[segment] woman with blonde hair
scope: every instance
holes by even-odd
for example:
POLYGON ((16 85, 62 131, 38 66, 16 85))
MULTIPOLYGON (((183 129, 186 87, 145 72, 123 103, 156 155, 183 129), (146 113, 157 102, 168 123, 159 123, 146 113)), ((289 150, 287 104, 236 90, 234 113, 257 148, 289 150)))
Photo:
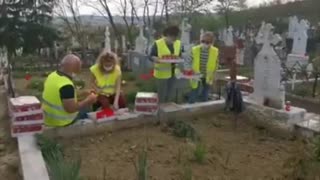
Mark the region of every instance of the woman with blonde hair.
POLYGON ((104 50, 99 56, 95 64, 89 68, 92 74, 92 85, 98 95, 98 102, 93 105, 93 111, 97 110, 99 107, 106 108, 111 106, 112 104, 114 109, 125 108, 126 104, 124 98, 121 93, 121 69, 119 65, 117 55, 112 52, 104 50))

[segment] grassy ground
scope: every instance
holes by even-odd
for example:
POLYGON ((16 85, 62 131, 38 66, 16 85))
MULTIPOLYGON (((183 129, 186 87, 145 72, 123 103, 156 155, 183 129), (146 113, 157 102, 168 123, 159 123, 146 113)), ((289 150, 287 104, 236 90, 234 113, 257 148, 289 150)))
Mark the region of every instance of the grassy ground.
POLYGON ((318 81, 318 84, 316 90, 316 97, 312 97, 313 86, 314 82, 305 82, 297 84, 295 84, 295 90, 292 91, 291 89, 291 85, 288 85, 287 88, 288 92, 289 92, 296 95, 303 97, 310 98, 315 98, 320 100, 320 81, 318 81))

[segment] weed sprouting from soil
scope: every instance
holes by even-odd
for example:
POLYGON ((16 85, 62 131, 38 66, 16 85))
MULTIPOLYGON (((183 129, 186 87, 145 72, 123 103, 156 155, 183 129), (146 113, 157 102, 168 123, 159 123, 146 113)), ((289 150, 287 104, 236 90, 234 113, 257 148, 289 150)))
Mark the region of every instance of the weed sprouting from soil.
POLYGON ((47 164, 50 176, 52 180, 81 180, 80 173, 81 165, 81 161, 79 157, 76 161, 69 162, 65 161, 62 148, 59 144, 54 141, 47 138, 41 135, 37 135, 37 143, 40 148, 44 158, 47 164))
POLYGON ((207 151, 206 146, 200 143, 197 143, 193 154, 194 154, 194 159, 195 157, 196 162, 200 163, 204 163, 205 159, 206 159, 207 151))
POLYGON ((145 149, 139 152, 141 153, 138 154, 138 158, 137 163, 135 162, 133 162, 137 175, 137 179, 140 180, 146 180, 148 179, 148 175, 147 170, 148 172, 147 156, 147 152, 145 149))

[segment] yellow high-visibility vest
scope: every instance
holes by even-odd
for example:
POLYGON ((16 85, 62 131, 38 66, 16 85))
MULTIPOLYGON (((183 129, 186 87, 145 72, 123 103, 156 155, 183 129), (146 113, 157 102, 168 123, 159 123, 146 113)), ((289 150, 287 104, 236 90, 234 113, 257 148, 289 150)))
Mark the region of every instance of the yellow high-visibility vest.
POLYGON ((116 82, 118 78, 121 74, 121 69, 119 65, 116 65, 115 70, 107 74, 104 73, 100 70, 98 65, 96 64, 90 67, 90 69, 91 73, 95 76, 96 80, 96 84, 99 89, 100 93, 108 95, 115 94, 116 84, 116 82))
MULTIPOLYGON (((63 106, 62 101, 60 97, 60 88, 66 85, 71 85, 74 87, 72 80, 65 76, 58 75, 56 71, 50 74, 47 78, 44 84, 44 90, 42 96, 42 108, 44 112, 44 119, 45 125, 50 126, 58 127, 65 126, 72 123, 76 117, 77 113, 78 112, 72 113, 70 113, 66 112, 63 106)), ((75 93, 75 101, 77 101, 76 92, 75 93)))
MULTIPOLYGON (((211 46, 209 50, 209 54, 206 69, 206 75, 202 75, 206 78, 206 83, 210 85, 213 83, 214 77, 214 73, 217 67, 217 66, 219 51, 216 47, 211 46)), ((201 46, 199 45, 192 48, 192 66, 193 72, 198 73, 200 73, 201 49, 201 46)), ((198 81, 194 80, 191 80, 191 87, 194 89, 198 88, 198 81)))
MULTIPOLYGON (((154 68, 154 77, 158 79, 168 79, 172 77, 172 64, 166 63, 155 63, 154 68)), ((158 40, 157 39, 156 44, 158 55, 158 57, 161 58, 164 56, 168 55, 172 55, 171 53, 171 52, 167 46, 164 38, 162 38, 158 40)), ((176 40, 174 43, 174 53, 173 55, 178 56, 180 56, 181 52, 181 42, 180 40, 176 40)), ((177 68, 175 68, 174 72, 177 73, 177 68)))

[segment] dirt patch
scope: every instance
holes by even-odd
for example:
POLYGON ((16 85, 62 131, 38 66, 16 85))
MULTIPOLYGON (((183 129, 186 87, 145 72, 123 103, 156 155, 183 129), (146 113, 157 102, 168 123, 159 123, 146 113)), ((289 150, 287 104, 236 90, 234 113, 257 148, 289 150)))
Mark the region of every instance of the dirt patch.
POLYGON ((3 87, 0 87, 0 104, 0 157, 0 179, 7 180, 20 180, 21 178, 19 174, 19 156, 17 148, 17 144, 16 140, 10 137, 10 132, 9 119, 7 115, 7 101, 4 92, 3 87))
POLYGON ((260 129, 245 122, 245 117, 242 117, 238 126, 238 130, 234 131, 232 122, 230 121, 231 117, 222 113, 218 113, 213 116, 197 118, 188 121, 194 128, 201 138, 201 142, 205 147, 206 155, 203 163, 195 162, 194 151, 196 148, 196 144, 187 139, 174 137, 171 132, 166 128, 155 126, 147 126, 113 133, 107 132, 101 135, 83 138, 67 139, 61 141, 64 146, 67 159, 74 159, 81 156, 82 164, 81 175, 87 179, 98 180, 102 179, 115 180, 127 180, 136 179, 137 176, 133 162, 137 163, 138 154, 147 143, 147 149, 148 175, 150 180, 174 180, 187 179, 191 176, 196 180, 225 179, 294 179, 298 176, 304 176, 302 171, 301 164, 305 157, 305 146, 301 141, 295 140, 289 140, 272 136, 264 129, 260 129))

